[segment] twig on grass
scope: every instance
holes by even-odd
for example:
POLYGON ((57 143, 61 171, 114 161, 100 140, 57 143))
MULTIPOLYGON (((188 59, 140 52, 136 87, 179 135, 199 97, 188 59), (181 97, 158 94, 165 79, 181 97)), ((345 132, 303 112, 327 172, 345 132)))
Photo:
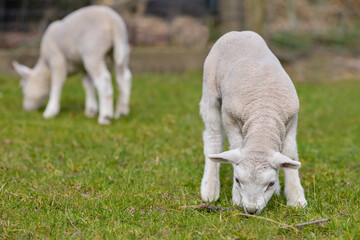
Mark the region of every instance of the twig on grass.
POLYGON ((232 208, 228 208, 211 205, 208 205, 204 203, 203 203, 199 205, 184 206, 183 208, 190 208, 194 209, 198 210, 196 209, 201 209, 206 210, 210 212, 221 211, 232 211, 236 209, 232 208))
MULTIPOLYGON (((234 215, 238 215, 246 217, 250 217, 259 219, 274 223, 280 225, 284 225, 278 228, 283 229, 285 229, 290 228, 297 231, 299 230, 295 228, 307 225, 320 223, 330 221, 331 219, 329 218, 325 219, 321 219, 309 222, 299 223, 300 224, 287 225, 284 223, 280 222, 267 218, 256 215, 254 215, 243 213, 237 213, 234 215)), ((201 209, 206 210, 210 212, 221 211, 233 211, 236 209, 232 208, 228 208, 211 205, 208 205, 204 203, 203 203, 199 205, 183 206, 182 208, 191 208, 196 210, 201 209)))
MULTIPOLYGON (((191 208, 196 210, 201 209, 206 210, 210 212, 219 211, 233 211, 237 209, 233 208, 229 208, 221 207, 210 205, 208 205, 204 203, 203 203, 199 205, 185 206, 182 208, 191 208)), ((259 219, 263 220, 277 224, 286 226, 286 224, 267 218, 256 215, 254 215, 243 213, 237 213, 234 215, 238 215, 246 217, 250 217, 259 219)), ((296 228, 292 226, 288 226, 288 227, 293 229, 293 230, 297 231, 297 229, 296 228)))
POLYGON ((313 221, 300 223, 298 224, 296 224, 285 226, 280 227, 280 229, 284 229, 289 228, 298 227, 306 225, 321 223, 326 222, 332 220, 329 218, 325 219, 321 219, 313 221))
MULTIPOLYGON (((281 225, 285 225, 286 226, 286 224, 281 222, 280 222, 267 218, 256 215, 254 215, 243 213, 236 213, 236 215, 238 215, 242 216, 255 218, 263 220, 277 224, 281 225)), ((291 226, 287 226, 287 227, 291 228, 296 231, 298 230, 295 227, 291 226)))

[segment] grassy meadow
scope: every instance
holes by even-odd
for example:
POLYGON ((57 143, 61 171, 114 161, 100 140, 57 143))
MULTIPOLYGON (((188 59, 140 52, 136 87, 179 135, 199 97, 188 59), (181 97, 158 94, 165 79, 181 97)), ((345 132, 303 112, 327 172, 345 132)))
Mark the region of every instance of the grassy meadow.
MULTIPOLYGON (((48 120, 42 118, 43 108, 35 113, 22 111, 22 97, 17 76, 0 75, 0 239, 150 239, 294 239, 298 238, 313 239, 360 239, 360 79, 352 79, 331 83, 296 83, 301 105, 298 129, 298 146, 302 166, 300 174, 308 203, 308 207, 304 209, 287 208, 284 195, 274 196, 260 216, 247 218, 240 214, 244 212, 240 208, 230 211, 209 212, 195 209, 188 206, 201 204, 200 185, 203 169, 202 136, 203 124, 199 115, 198 103, 201 96, 202 75, 200 71, 181 74, 167 74, 151 73, 134 75, 130 115, 107 126, 99 126, 96 120, 84 117, 84 93, 79 75, 69 78, 63 90, 61 111, 58 117, 48 120), (280 226, 310 221, 325 218, 332 218, 328 223, 279 230, 280 226)), ((215 206, 231 207, 232 165, 221 165, 221 195, 215 206)))

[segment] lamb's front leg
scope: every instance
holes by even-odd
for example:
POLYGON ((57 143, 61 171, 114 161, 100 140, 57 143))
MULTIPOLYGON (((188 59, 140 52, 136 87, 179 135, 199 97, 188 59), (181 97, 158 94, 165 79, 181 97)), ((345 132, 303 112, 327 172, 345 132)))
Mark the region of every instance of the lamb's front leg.
MULTIPOLYGON (((303 187, 301 186, 298 169, 284 168, 285 184, 285 188, 284 192, 287 199, 287 206, 297 206, 304 207, 308 204, 305 198, 303 187)), ((282 154, 287 156, 293 160, 298 161, 298 156, 296 140, 297 114, 289 123, 289 128, 284 140, 282 154)))
POLYGON ((203 177, 201 183, 201 196, 202 200, 208 202, 215 201, 219 198, 220 194, 220 182, 219 175, 220 163, 215 162, 206 157, 210 154, 219 153, 223 151, 224 132, 222 128, 221 116, 219 106, 218 104, 211 104, 210 101, 203 98, 200 104, 201 106, 201 114, 203 118, 205 125, 205 130, 203 134, 204 147, 205 163, 204 172, 203 177))
POLYGON ((85 91, 85 114, 86 116, 91 118, 95 116, 98 110, 96 95, 95 87, 93 82, 91 78, 86 74, 83 78, 82 80, 85 91))
MULTIPOLYGON (((223 111, 222 115, 225 128, 229 141, 231 149, 242 148, 243 144, 243 137, 241 131, 242 124, 235 119, 229 114, 223 111)), ((233 183, 232 194, 232 201, 234 205, 241 206, 242 204, 242 200, 241 198, 239 186, 235 180, 235 169, 234 171, 233 183)))
POLYGON ((43 115, 44 118, 51 118, 55 116, 59 113, 60 109, 60 100, 62 88, 66 78, 67 74, 65 61, 60 61, 56 64, 54 63, 50 65, 51 67, 51 83, 49 99, 48 103, 44 112, 43 115))
POLYGON ((217 163, 211 160, 206 156, 209 154, 218 153, 222 152, 223 148, 223 138, 221 133, 205 130, 203 134, 204 145, 205 163, 204 172, 203 177, 201 183, 201 196, 203 201, 210 202, 215 201, 219 198, 220 194, 220 182, 219 175, 220 163, 217 163))

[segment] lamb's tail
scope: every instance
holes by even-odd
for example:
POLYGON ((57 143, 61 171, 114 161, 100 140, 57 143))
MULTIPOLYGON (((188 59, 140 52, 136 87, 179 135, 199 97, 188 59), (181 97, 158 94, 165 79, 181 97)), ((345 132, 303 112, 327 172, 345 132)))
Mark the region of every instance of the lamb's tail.
POLYGON ((117 66, 127 64, 129 57, 129 52, 130 52, 129 48, 127 31, 126 26, 123 20, 122 20, 119 15, 116 19, 117 19, 116 24, 114 24, 113 31, 113 55, 115 66, 117 66))

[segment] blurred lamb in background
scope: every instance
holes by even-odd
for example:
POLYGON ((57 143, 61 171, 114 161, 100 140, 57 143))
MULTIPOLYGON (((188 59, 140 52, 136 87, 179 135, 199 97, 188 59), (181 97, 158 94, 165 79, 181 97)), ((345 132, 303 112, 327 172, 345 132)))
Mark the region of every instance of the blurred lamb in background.
POLYGON ((22 77, 21 84, 24 97, 23 102, 23 108, 28 111, 38 109, 49 96, 48 104, 43 114, 44 118, 52 118, 60 112, 60 97, 62 88, 68 73, 84 69, 83 85, 86 93, 85 110, 85 116, 94 117, 98 110, 95 88, 97 90, 99 99, 99 115, 98 120, 99 124, 109 124, 113 117, 117 118, 129 114, 129 102, 131 86, 131 73, 128 67, 129 57, 129 50, 126 26, 120 16, 111 8, 103 6, 88 6, 80 9, 70 14, 60 21, 56 21, 49 25, 42 38, 40 49, 40 56, 33 70, 14 61, 13 65, 18 74, 22 77), (115 113, 113 107, 113 91, 110 73, 105 62, 105 56, 113 48, 114 69, 119 92, 115 113))

